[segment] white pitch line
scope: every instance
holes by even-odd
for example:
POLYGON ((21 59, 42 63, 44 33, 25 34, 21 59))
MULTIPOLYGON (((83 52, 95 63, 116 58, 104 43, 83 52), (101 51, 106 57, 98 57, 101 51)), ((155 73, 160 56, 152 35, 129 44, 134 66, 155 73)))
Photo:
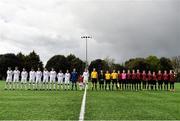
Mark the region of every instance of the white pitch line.
POLYGON ((81 109, 79 117, 79 121, 84 121, 85 110, 86 100, 86 92, 87 90, 85 86, 85 89, 82 102, 81 107, 81 109))

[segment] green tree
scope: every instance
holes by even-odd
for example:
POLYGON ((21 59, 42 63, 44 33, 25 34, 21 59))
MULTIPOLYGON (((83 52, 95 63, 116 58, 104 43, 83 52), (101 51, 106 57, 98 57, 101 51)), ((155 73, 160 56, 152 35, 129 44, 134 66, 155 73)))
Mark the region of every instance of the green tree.
POLYGON ((65 73, 67 69, 70 69, 70 64, 68 62, 67 58, 63 55, 56 55, 54 56, 48 60, 46 66, 45 66, 48 70, 52 70, 50 69, 53 68, 55 69, 55 71, 59 72, 57 71, 61 70, 65 73))
POLYGON ((7 68, 10 67, 13 69, 17 66, 20 66, 21 64, 21 62, 18 57, 14 54, 3 54, 5 55, 0 55, 0 79, 5 79, 6 75, 7 68))
POLYGON ((173 69, 173 65, 170 59, 165 57, 161 57, 160 59, 159 66, 161 70, 168 70, 168 71, 172 69, 173 69))
POLYGON ((158 58, 159 57, 153 56, 149 56, 146 58, 146 62, 151 66, 149 66, 149 70, 153 71, 157 71, 156 72, 160 69, 159 65, 160 61, 158 58))
POLYGON ((109 70, 109 66, 108 65, 104 60, 100 59, 97 59, 91 62, 89 67, 89 71, 92 72, 93 68, 96 68, 97 71, 104 70, 109 70))

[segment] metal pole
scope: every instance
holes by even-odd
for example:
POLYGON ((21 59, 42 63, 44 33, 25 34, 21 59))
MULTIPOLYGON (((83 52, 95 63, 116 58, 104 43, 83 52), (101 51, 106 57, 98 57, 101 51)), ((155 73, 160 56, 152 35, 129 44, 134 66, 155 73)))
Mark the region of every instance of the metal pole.
POLYGON ((86 69, 88 66, 88 57, 87 59, 88 55, 88 51, 87 48, 88 50, 87 43, 87 36, 86 39, 86 69))

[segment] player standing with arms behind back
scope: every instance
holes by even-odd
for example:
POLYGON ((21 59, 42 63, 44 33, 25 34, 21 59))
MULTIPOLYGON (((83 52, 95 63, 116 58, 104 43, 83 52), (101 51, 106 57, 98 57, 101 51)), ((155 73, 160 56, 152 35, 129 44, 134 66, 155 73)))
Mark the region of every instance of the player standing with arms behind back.
POLYGON ((170 80, 170 91, 175 92, 174 84, 175 82, 175 76, 176 76, 172 70, 171 69, 169 74, 170 80))
POLYGON ((78 77, 78 73, 77 73, 75 68, 74 68, 72 73, 71 74, 72 88, 73 91, 74 85, 77 92, 77 85, 78 77))
POLYGON ((55 91, 56 88, 56 72, 53 67, 50 72, 50 87, 49 87, 51 91, 52 87, 52 85, 55 91))
POLYGON ((31 89, 31 85, 34 90, 35 86, 35 81, 36 73, 33 68, 32 68, 30 72, 29 73, 29 89, 31 89))
POLYGON ((95 88, 97 91, 97 82, 98 74, 95 68, 94 68, 91 74, 92 86, 92 90, 95 88))
POLYGON ((18 67, 15 67, 15 70, 13 72, 13 89, 18 89, 19 82, 20 72, 18 69, 18 67))
POLYGON ((39 89, 41 89, 41 85, 42 73, 40 69, 39 67, 36 73, 36 90, 37 90, 39 86, 39 89))
POLYGON ((60 86, 61 84, 61 89, 63 89, 63 85, 64 81, 63 83, 64 75, 62 72, 62 71, 61 69, 57 75, 58 81, 58 88, 60 91, 60 86))
POLYGON ((70 83, 71 73, 70 75, 69 70, 67 70, 65 74, 65 90, 69 89, 68 90, 70 89, 69 85, 70 87, 70 83))
POLYGON ((43 84, 42 88, 48 90, 49 88, 49 84, 48 86, 49 80, 49 71, 45 68, 44 67, 43 76, 43 84))
POLYGON ((21 89, 23 89, 23 86, 26 91, 27 87, 26 88, 28 74, 25 68, 23 68, 23 71, 21 73, 21 89))
POLYGON ((5 90, 10 89, 11 89, 12 85, 13 71, 12 72, 11 67, 8 67, 7 74, 6 82, 5 86, 5 90))

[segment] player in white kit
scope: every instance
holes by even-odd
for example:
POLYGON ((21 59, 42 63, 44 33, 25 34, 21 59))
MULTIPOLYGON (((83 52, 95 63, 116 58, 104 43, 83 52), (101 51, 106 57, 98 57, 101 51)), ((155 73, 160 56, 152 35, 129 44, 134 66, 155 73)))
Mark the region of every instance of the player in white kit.
POLYGON ((27 87, 26 86, 28 74, 26 70, 25 69, 24 67, 23 70, 21 73, 21 88, 22 90, 24 86, 25 90, 27 87))
POLYGON ((63 85, 64 75, 62 72, 62 71, 61 69, 57 75, 58 81, 58 89, 60 89, 60 85, 61 85, 61 89, 63 89, 63 85))
POLYGON ((36 91, 38 89, 38 85, 40 90, 41 90, 41 85, 42 73, 39 67, 38 70, 36 72, 36 91))
POLYGON ((18 67, 15 67, 15 70, 13 72, 13 89, 18 89, 19 87, 19 83, 20 71, 19 72, 18 67))
POLYGON ((50 91, 52 87, 52 83, 54 86, 54 91, 56 88, 56 70, 55 72, 53 67, 50 72, 50 91))
POLYGON ((29 73, 29 89, 33 88, 34 90, 35 88, 35 81, 36 73, 33 68, 32 68, 30 72, 29 73))
POLYGON ((89 73, 87 69, 85 69, 85 71, 83 73, 83 83, 84 83, 86 88, 88 88, 88 83, 89 77, 89 73))
POLYGON ((65 74, 65 90, 68 89, 69 91, 70 81, 71 76, 68 69, 65 74))
POLYGON ((5 87, 5 91, 7 89, 11 89, 12 88, 12 84, 13 72, 11 69, 11 67, 8 67, 7 74, 6 82, 5 87))
POLYGON ((43 89, 48 89, 49 88, 48 84, 49 80, 49 71, 45 68, 44 67, 43 76, 43 89))

